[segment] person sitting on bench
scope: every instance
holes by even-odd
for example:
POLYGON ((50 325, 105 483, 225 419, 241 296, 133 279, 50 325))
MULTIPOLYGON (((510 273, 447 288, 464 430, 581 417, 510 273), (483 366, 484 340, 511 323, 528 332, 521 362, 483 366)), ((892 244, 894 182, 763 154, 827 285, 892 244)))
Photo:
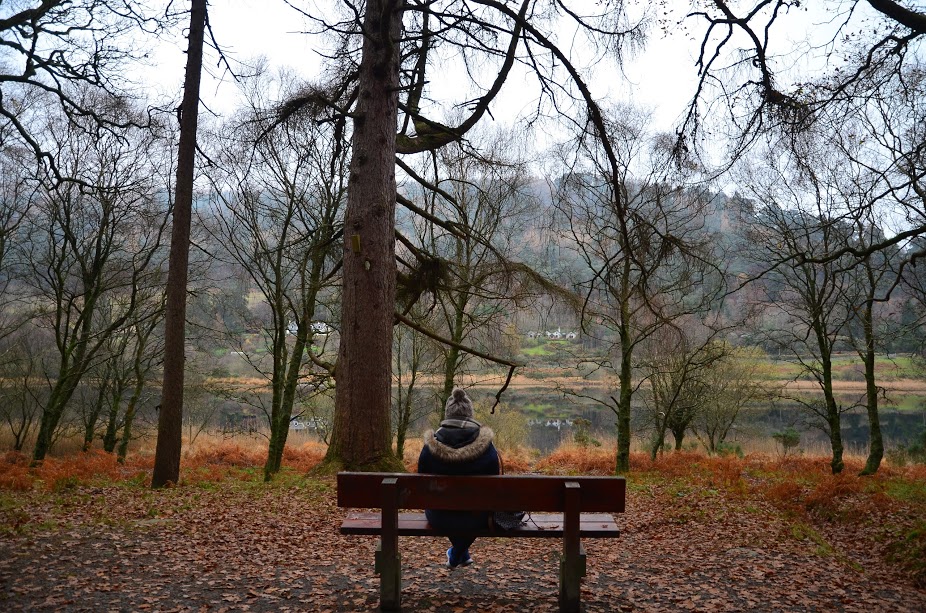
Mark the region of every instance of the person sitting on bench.
MULTIPOLYGON (((445 418, 436 432, 429 430, 424 435, 424 444, 418 462, 418 473, 449 475, 501 475, 501 465, 499 455, 493 443, 494 432, 473 419, 473 408, 471 400, 463 389, 455 388, 445 406, 445 418)), ((475 512, 432 510, 426 509, 425 514, 431 526, 440 530, 465 532, 471 530, 486 528, 489 524, 489 512, 475 512)), ((450 537, 452 547, 447 550, 446 566, 451 569, 472 564, 469 548, 476 539, 463 534, 450 537)))

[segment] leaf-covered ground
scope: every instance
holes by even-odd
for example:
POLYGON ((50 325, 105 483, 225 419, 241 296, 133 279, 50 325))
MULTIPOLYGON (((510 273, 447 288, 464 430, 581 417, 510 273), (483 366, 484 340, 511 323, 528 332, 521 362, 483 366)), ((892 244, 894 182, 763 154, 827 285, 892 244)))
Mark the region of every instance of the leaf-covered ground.
MULTIPOLYGON (((25 491, 0 491, 0 609, 7 611, 368 611, 377 609, 378 584, 373 569, 375 537, 345 537, 337 534, 342 512, 335 505, 334 481, 289 471, 270 486, 260 482, 258 470, 235 468, 199 481, 192 474, 182 486, 152 493, 141 479, 75 479, 35 485, 25 491)), ((581 592, 587 611, 764 610, 925 611, 926 605, 920 566, 926 489, 918 474, 882 476, 866 481, 853 476, 836 478, 817 475, 821 462, 793 468, 687 457, 636 470, 629 477, 627 513, 619 519, 625 534, 618 540, 586 541, 588 572, 581 592)), ((404 611, 557 611, 557 540, 482 539, 473 546, 474 566, 450 571, 441 566, 447 544, 440 538, 402 538, 404 611)))

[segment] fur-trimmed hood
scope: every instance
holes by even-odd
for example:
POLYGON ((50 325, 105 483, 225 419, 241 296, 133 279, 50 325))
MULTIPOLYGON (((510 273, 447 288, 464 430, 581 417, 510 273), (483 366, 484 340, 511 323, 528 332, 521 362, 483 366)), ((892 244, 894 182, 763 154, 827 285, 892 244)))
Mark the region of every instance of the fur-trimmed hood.
POLYGON ((478 435, 471 443, 458 448, 454 448, 439 441, 434 431, 430 429, 424 433, 424 442, 434 456, 441 461, 455 463, 474 461, 484 453, 492 443, 495 434, 489 427, 481 426, 478 435))

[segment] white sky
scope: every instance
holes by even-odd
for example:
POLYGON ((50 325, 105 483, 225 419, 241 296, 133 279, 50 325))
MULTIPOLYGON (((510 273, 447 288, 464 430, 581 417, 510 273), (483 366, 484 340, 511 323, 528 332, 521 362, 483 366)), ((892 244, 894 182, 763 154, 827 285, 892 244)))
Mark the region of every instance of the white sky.
MULTIPOLYGON (((256 56, 265 56, 272 67, 290 67, 309 79, 320 72, 321 59, 313 45, 313 37, 299 32, 308 28, 304 18, 279 0, 216 0, 210 4, 210 21, 214 35, 227 55, 245 63, 256 56)), ((624 77, 612 68, 596 72, 590 83, 597 93, 632 92, 633 101, 640 106, 658 107, 657 122, 667 128, 682 111, 693 90, 695 71, 688 44, 681 40, 665 40, 657 34, 651 38, 643 52, 636 54, 626 66, 624 77)), ((184 68, 186 40, 178 36, 173 43, 159 46, 154 53, 155 65, 144 79, 159 92, 179 100, 184 68)), ((204 102, 211 109, 223 113, 235 108, 236 87, 226 73, 221 81, 213 77, 223 75, 223 69, 217 66, 214 54, 205 60, 205 70, 213 76, 204 73, 201 95, 204 102)), ((502 93, 502 98, 492 110, 497 119, 510 122, 520 112, 531 105, 536 94, 514 75, 502 93)))
MULTIPOLYGON (((599 67, 588 80, 596 96, 629 103, 652 110, 654 129, 669 131, 682 115, 695 90, 697 79, 695 61, 704 23, 689 18, 685 28, 673 28, 667 37, 657 27, 652 30, 644 48, 626 61, 622 72, 613 67, 599 67)), ((303 77, 310 78, 319 75, 321 60, 315 46, 321 42, 301 32, 310 27, 302 16, 279 0, 214 0, 210 5, 210 21, 214 35, 229 57, 245 62, 257 56, 265 56, 271 67, 290 67, 303 77)), ((184 68, 186 41, 179 32, 173 44, 162 44, 155 51, 155 67, 143 78, 163 95, 179 100, 184 68)), ((206 61, 201 96, 208 109, 224 114, 235 108, 238 88, 227 74, 220 80, 214 77, 223 75, 224 69, 216 66, 216 57, 212 53, 206 61)), ((784 25, 779 24, 778 35, 782 50, 792 52, 787 61, 803 64, 802 54, 795 51, 808 32, 820 32, 827 15, 817 2, 817 13, 801 10, 790 16, 784 25)), ((519 113, 530 107, 537 94, 523 76, 512 75, 497 104, 492 107, 493 116, 504 123, 512 123, 519 113)), ((669 6, 675 7, 669 21, 681 19, 690 8, 690 1, 677 0, 669 6)))

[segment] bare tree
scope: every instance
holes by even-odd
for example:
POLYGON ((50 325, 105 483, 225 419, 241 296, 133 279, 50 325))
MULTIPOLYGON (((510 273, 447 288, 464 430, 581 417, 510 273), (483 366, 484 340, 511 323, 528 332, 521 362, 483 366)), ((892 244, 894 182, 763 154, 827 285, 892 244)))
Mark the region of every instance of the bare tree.
MULTIPOLYGON (((157 274, 143 290, 136 308, 124 331, 113 340, 114 346, 107 361, 112 371, 106 405, 106 422, 102 440, 104 451, 111 453, 115 451, 120 440, 129 441, 137 407, 145 389, 147 377, 163 358, 163 337, 164 293, 157 274)), ((124 461, 124 452, 119 458, 124 461)))
POLYGON ((685 434, 712 394, 709 374, 723 357, 724 346, 714 341, 714 333, 699 326, 688 324, 682 320, 675 325, 662 327, 648 338, 641 351, 641 373, 649 385, 641 395, 653 428, 650 450, 651 459, 655 460, 658 453, 664 449, 666 434, 671 431, 675 440, 675 450, 681 450, 685 434), (707 333, 698 335, 699 328, 707 333))
MULTIPOLYGON (((863 249, 868 252, 897 245, 906 246, 912 238, 926 233, 926 210, 922 203, 925 147, 922 44, 926 36, 926 12, 920 3, 890 0, 829 0, 812 6, 813 30, 799 48, 794 48, 792 27, 806 20, 805 5, 787 0, 757 0, 741 3, 721 1, 698 3, 688 18, 705 26, 697 67, 699 74, 698 88, 679 133, 678 151, 698 150, 706 135, 705 122, 721 126, 732 138, 726 160, 735 160, 755 144, 769 138, 782 156, 800 150, 806 140, 828 132, 836 134, 851 120, 871 124, 865 136, 871 149, 881 149, 880 159, 869 157, 870 171, 880 174, 894 192, 919 191, 904 227, 863 249), (797 53, 826 65, 814 75, 795 73, 790 55, 797 53)), ((835 254, 819 254, 815 257, 837 257, 847 252, 863 256, 862 248, 851 245, 834 245, 835 254)), ((911 249, 909 257, 922 257, 922 253, 911 249)))
MULTIPOLYGON (((333 369, 314 353, 313 343, 328 336, 327 329, 320 335, 316 316, 326 292, 330 292, 340 267, 337 245, 341 235, 348 149, 340 139, 341 129, 332 128, 305 112, 290 114, 282 124, 277 116, 268 112, 275 104, 266 97, 274 85, 266 78, 250 85, 250 108, 244 110, 221 138, 216 158, 225 171, 211 174, 213 211, 206 225, 228 258, 245 270, 267 306, 267 316, 261 323, 270 365, 262 364, 242 346, 241 351, 271 387, 270 405, 266 407, 259 393, 256 400, 270 423, 270 439, 264 479, 270 480, 280 469, 283 451, 298 397, 325 386, 333 369)), ((286 95, 291 79, 283 74, 277 87, 286 95)))
POLYGON ((719 452, 734 428, 742 410, 751 403, 773 397, 776 392, 762 380, 762 361, 764 357, 759 349, 751 348, 739 348, 724 346, 722 356, 703 373, 705 385, 708 390, 691 423, 691 429, 710 454, 719 452))
MULTIPOLYGON (((395 431, 396 447, 396 455, 400 460, 404 457, 405 442, 410 425, 420 418, 433 413, 435 401, 422 384, 423 376, 437 374, 440 361, 437 357, 436 344, 427 335, 404 326, 395 326, 394 370, 395 388, 392 417, 395 431)), ((414 316, 417 321, 426 321, 426 317, 414 316)))
POLYGON ((591 398, 616 413, 618 445, 616 464, 617 472, 629 471, 631 398, 642 380, 634 377, 635 353, 641 344, 666 326, 691 315, 708 313, 720 297, 724 281, 722 272, 712 262, 710 234, 701 231, 709 200, 706 190, 685 184, 687 170, 669 163, 670 152, 661 140, 651 141, 644 132, 645 118, 630 111, 623 111, 610 120, 605 138, 588 135, 561 153, 569 164, 554 193, 559 224, 567 230, 562 242, 577 253, 582 268, 573 272, 577 293, 582 295, 583 333, 587 335, 599 330, 608 336, 602 339, 610 348, 607 358, 599 361, 597 367, 616 371, 619 384, 618 398, 591 398), (612 164, 600 145, 608 142, 619 163, 612 164))
MULTIPOLYGON (((23 240, 24 223, 39 196, 39 182, 35 164, 21 147, 8 145, 0 148, 0 340, 17 330, 28 318, 28 308, 21 302, 22 294, 21 278, 25 271, 24 262, 17 260, 18 250, 14 247, 23 240)), ((0 129, 0 143, 5 137, 0 129)))
POLYGON ((56 178, 75 179, 68 176, 68 168, 59 168, 54 149, 45 141, 37 122, 46 112, 32 103, 37 99, 54 99, 59 111, 72 120, 86 124, 90 122, 101 128, 118 130, 130 124, 143 125, 148 121, 143 115, 115 117, 100 111, 91 98, 75 95, 76 91, 94 90, 98 95, 125 95, 132 84, 126 79, 127 67, 143 59, 147 50, 145 39, 173 22, 174 16, 169 12, 151 12, 144 3, 127 0, 4 0, 0 13, 0 117, 21 142, 51 169, 56 178))
POLYGON ((12 333, 0 340, 0 414, 13 439, 14 450, 22 452, 26 444, 34 435, 40 419, 41 409, 45 401, 46 391, 41 385, 42 365, 47 359, 45 355, 52 346, 51 340, 43 331, 27 323, 12 333))
MULTIPOLYGON (((144 307, 140 311, 129 331, 133 337, 129 344, 131 351, 131 375, 128 379, 132 385, 122 418, 121 433, 118 437, 117 459, 123 464, 126 458, 129 444, 133 437, 133 428, 149 374, 163 361, 163 340, 164 296, 162 292, 142 301, 144 307)), ((111 417, 104 440, 104 448, 108 451, 112 451, 110 444, 115 446, 118 429, 111 417)))
POLYGON ((399 255, 402 265, 399 272, 398 305, 405 315, 420 299, 421 312, 434 315, 425 326, 452 342, 442 346, 443 383, 433 405, 438 412, 451 393, 457 378, 475 356, 465 349, 465 343, 494 354, 499 353, 497 344, 490 341, 506 324, 510 310, 536 294, 538 289, 551 285, 516 259, 520 246, 517 241, 531 221, 537 202, 530 190, 526 166, 514 133, 509 131, 498 131, 491 135, 475 129, 465 145, 453 142, 431 155, 429 167, 414 175, 424 185, 410 198, 433 219, 441 219, 445 223, 437 225, 424 218, 412 217, 415 229, 409 245, 407 239, 399 255))
MULTIPOLYGON (((881 391, 877 385, 876 354, 886 339, 878 338, 876 331, 877 316, 876 307, 880 307, 879 296, 893 280, 894 275, 886 253, 882 251, 865 255, 854 271, 856 282, 853 293, 855 300, 850 305, 856 315, 850 323, 847 330, 850 341, 863 362, 866 385, 866 409, 869 425, 869 452, 862 475, 875 474, 885 453, 878 408, 881 391)), ((863 249, 884 237, 877 225, 860 220, 856 222, 854 242, 863 249)))
POLYGON ((83 433, 82 452, 89 452, 97 432, 97 423, 106 403, 112 381, 112 364, 109 360, 105 360, 100 364, 94 365, 85 374, 82 382, 75 391, 70 403, 75 404, 80 416, 83 433))
POLYGON ((821 256, 835 252, 851 240, 852 227, 838 215, 840 195, 834 182, 825 180, 825 169, 830 167, 819 161, 792 174, 769 163, 753 176, 764 175, 755 194, 765 205, 759 209, 747 233, 747 241, 752 247, 752 253, 763 270, 774 269, 763 284, 769 308, 784 315, 783 324, 772 340, 788 353, 804 374, 816 381, 823 397, 822 401, 797 398, 813 415, 830 440, 832 451, 831 469, 834 475, 844 470, 840 415, 849 408, 841 405, 833 391, 833 355, 846 333, 854 311, 846 306, 842 298, 851 282, 849 272, 855 264, 853 258, 845 256, 839 260, 821 256))
MULTIPOLYGON (((109 339, 123 329, 138 305, 139 293, 160 263, 166 206, 158 197, 158 175, 153 156, 156 140, 152 133, 127 129, 120 134, 98 130, 66 119, 49 127, 48 140, 54 143, 56 165, 79 181, 47 186, 42 199, 29 219, 28 240, 22 244, 23 260, 29 264, 30 299, 37 308, 36 322, 54 332, 58 363, 46 365, 50 390, 44 409, 32 460, 39 463, 49 451, 58 425, 84 374, 97 362, 109 339), (100 317, 104 306, 112 312, 111 317, 100 317)), ((96 99, 95 106, 113 117, 132 116, 135 111, 121 99, 96 99)))

